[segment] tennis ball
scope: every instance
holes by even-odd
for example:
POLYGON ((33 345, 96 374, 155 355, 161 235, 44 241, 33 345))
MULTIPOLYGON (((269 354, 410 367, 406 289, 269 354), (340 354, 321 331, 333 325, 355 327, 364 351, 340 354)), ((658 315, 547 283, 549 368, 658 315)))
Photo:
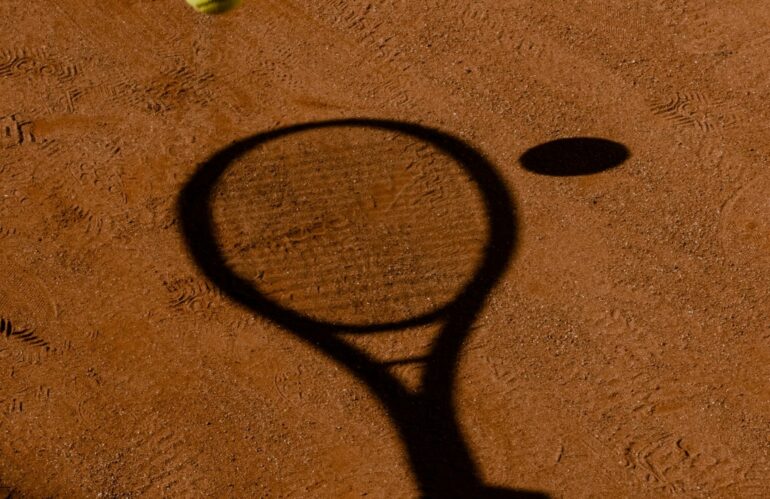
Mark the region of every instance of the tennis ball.
POLYGON ((242 0, 186 0, 186 2, 196 10, 206 14, 219 14, 231 10, 240 4, 242 0))

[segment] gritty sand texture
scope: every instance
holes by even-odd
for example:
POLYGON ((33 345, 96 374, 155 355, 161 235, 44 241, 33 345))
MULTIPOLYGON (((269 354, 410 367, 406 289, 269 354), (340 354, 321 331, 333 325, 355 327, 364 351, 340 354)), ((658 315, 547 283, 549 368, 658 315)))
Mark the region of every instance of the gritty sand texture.
POLYGON ((199 15, 180 0, 1 0, 0 10, 0 497, 415 497, 442 485, 425 478, 432 472, 504 498, 525 490, 557 497, 769 497, 770 488, 770 6, 758 0, 560 0, 250 0, 222 17, 199 15), (451 138, 437 144, 395 129, 343 125, 309 128, 250 148, 229 163, 203 200, 189 182, 213 156, 238 140, 304 123, 355 118, 421 125, 451 138), (608 140, 629 155, 595 173, 525 163, 545 144, 574 136, 608 140), (207 219, 226 268, 249 283, 243 295, 199 245, 207 219), (426 359, 446 360, 427 398, 414 397, 414 414, 402 401, 425 385, 426 359), (485 159, 492 172, 463 162, 441 146, 457 140, 485 159), (499 268, 476 285, 469 281, 489 254, 499 268), (440 338, 454 338, 451 354, 435 353, 440 338), (447 309, 465 288, 474 292, 447 309))

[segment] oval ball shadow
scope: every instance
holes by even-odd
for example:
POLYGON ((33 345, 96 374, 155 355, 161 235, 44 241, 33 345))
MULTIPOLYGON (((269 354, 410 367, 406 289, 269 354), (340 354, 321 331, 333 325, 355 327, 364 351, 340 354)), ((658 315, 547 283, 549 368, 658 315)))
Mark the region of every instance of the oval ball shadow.
POLYGON ((624 145, 607 139, 587 137, 576 137, 559 139, 542 144, 527 150, 520 158, 520 162, 526 170, 543 175, 554 176, 575 176, 595 174, 620 165, 630 157, 630 152, 624 145))

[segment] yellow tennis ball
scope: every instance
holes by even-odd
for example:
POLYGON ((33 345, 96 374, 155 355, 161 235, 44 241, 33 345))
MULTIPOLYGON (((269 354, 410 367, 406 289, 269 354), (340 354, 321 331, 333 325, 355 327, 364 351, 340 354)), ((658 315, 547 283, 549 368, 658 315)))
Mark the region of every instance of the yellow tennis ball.
POLYGON ((186 0, 186 2, 196 10, 206 14, 219 14, 231 10, 240 4, 242 0, 186 0))

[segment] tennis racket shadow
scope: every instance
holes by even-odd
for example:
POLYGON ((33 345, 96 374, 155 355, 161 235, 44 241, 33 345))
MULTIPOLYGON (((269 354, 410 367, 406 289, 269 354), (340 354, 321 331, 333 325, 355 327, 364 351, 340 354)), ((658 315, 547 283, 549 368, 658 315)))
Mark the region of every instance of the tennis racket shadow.
POLYGON ((233 143, 201 164, 180 192, 178 206, 183 235, 192 258, 208 278, 230 298, 244 307, 270 320, 343 366, 369 387, 386 410, 400 436, 416 481, 423 497, 505 498, 522 497, 548 497, 541 493, 495 487, 485 484, 461 431, 457 416, 454 386, 462 347, 487 297, 508 266, 516 247, 516 220, 513 199, 497 171, 484 156, 462 140, 435 129, 411 123, 370 119, 342 119, 295 125, 258 134, 233 143), (481 195, 488 233, 482 256, 473 275, 450 301, 421 315, 383 323, 349 324, 325 321, 289 308, 263 293, 248 279, 229 267, 216 236, 217 230, 212 209, 212 198, 216 186, 231 165, 250 151, 272 141, 299 133, 337 127, 355 127, 400 134, 432 146, 457 163, 481 195), (344 339, 341 334, 364 334, 400 330, 429 324, 439 324, 439 332, 424 360, 420 387, 416 391, 410 390, 379 361, 344 339))

